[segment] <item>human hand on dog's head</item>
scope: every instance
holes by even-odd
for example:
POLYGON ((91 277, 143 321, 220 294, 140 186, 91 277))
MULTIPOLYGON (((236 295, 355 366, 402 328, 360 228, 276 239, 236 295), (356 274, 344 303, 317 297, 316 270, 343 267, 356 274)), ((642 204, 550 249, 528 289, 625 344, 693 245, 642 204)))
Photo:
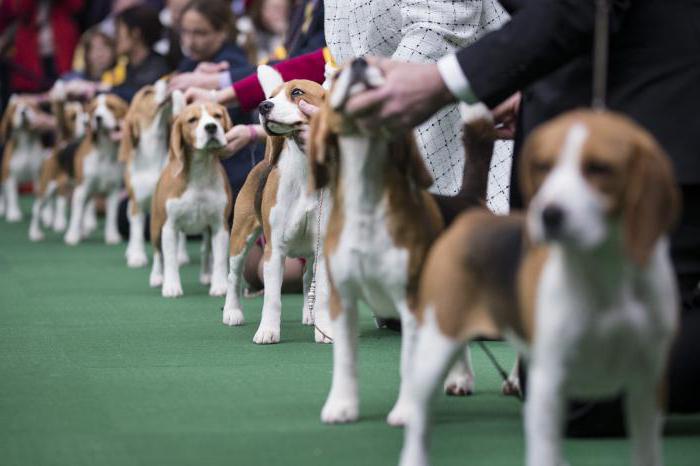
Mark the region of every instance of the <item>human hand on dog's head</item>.
MULTIPOLYGON (((309 120, 320 111, 320 108, 305 101, 301 100, 299 103, 299 108, 305 115, 309 117, 309 120)), ((305 124, 299 133, 299 138, 302 144, 305 151, 308 145, 308 141, 310 132, 310 128, 309 124, 305 124)))
POLYGON ((376 57, 366 57, 367 64, 380 68, 384 78, 384 83, 378 87, 364 91, 349 98, 345 106, 345 112, 355 118, 359 126, 368 130, 383 128, 391 130, 403 130, 410 129, 423 122, 444 106, 456 100, 443 81, 436 64, 407 63, 376 57))

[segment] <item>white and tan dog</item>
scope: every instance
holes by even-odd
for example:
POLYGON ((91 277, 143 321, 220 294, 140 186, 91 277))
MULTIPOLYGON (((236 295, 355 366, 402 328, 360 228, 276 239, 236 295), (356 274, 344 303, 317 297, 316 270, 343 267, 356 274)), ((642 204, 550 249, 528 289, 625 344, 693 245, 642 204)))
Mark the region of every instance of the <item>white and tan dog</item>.
POLYGON ((86 135, 79 147, 74 161, 76 186, 72 195, 70 221, 63 240, 70 245, 77 245, 84 236, 83 228, 86 205, 98 194, 105 193, 106 199, 105 243, 116 244, 122 241, 117 228, 117 214, 122 177, 122 168, 117 158, 119 142, 114 135, 120 130, 122 121, 127 111, 127 104, 119 96, 108 94, 102 94, 95 97, 88 105, 89 123, 86 135))
POLYGON ((30 181, 37 185, 42 162, 48 157, 49 151, 42 146, 41 134, 31 127, 31 123, 39 111, 37 105, 30 100, 14 95, 10 100, 0 123, 0 140, 4 141, 5 145, 0 176, 0 182, 2 186, 0 197, 0 215, 5 214, 7 222, 19 222, 22 218, 18 197, 18 188, 21 183, 30 181))
POLYGON ((281 304, 281 290, 285 257, 305 257, 306 266, 303 278, 304 294, 303 324, 316 325, 315 338, 317 342, 329 343, 328 296, 325 262, 321 256, 316 266, 316 297, 313 316, 308 307, 308 294, 314 270, 315 252, 322 240, 319 236, 324 231, 331 205, 328 193, 309 193, 309 165, 308 158, 301 146, 298 137, 299 132, 308 121, 297 105, 302 99, 318 107, 323 101, 326 92, 318 83, 305 80, 295 80, 285 83, 279 73, 271 67, 263 65, 258 68, 258 77, 267 98, 259 107, 261 123, 268 133, 266 158, 250 172, 236 200, 230 243, 230 265, 229 286, 223 313, 223 323, 229 325, 242 325, 244 320, 240 299, 244 261, 250 248, 262 231, 266 238, 263 269, 265 288, 261 322, 253 340, 260 345, 280 342, 281 304), (325 196, 324 208, 319 212, 319 196, 325 196))
MULTIPOLYGON (((43 162, 38 185, 35 190, 36 194, 32 209, 32 216, 29 229, 29 240, 34 241, 39 241, 44 239, 40 217, 46 206, 55 201, 55 208, 52 227, 55 232, 60 233, 66 230, 67 224, 67 207, 74 184, 74 160, 78 147, 87 130, 88 120, 88 115, 82 103, 75 101, 67 101, 64 89, 64 84, 58 80, 50 94, 53 113, 56 119, 56 141, 49 157, 43 162)), ((96 226, 96 219, 86 217, 85 221, 91 229, 90 224, 96 226)), ((93 209, 90 215, 94 215, 93 209)))
MULTIPOLYGON (((128 219, 130 224, 128 245, 126 251, 127 266, 132 267, 145 267, 148 262, 145 245, 144 231, 146 216, 150 211, 153 193, 168 156, 168 137, 172 118, 186 106, 184 96, 179 91, 169 95, 167 91, 167 80, 161 79, 154 84, 145 86, 137 92, 132 101, 124 121, 124 128, 118 159, 125 164, 124 179, 129 198, 128 211, 128 219)), ((180 264, 188 262, 185 237, 182 233, 179 242, 178 259, 180 264)))
POLYGON ((210 282, 209 295, 222 297, 227 291, 227 269, 228 219, 232 204, 230 188, 226 174, 219 160, 226 145, 225 132, 231 128, 230 116, 222 106, 210 103, 188 105, 175 119, 171 133, 168 161, 160 176, 153 197, 151 211, 151 239, 154 249, 154 257, 150 280, 151 287, 162 285, 162 296, 167 297, 177 297, 183 294, 177 257, 179 233, 194 234, 204 233, 202 252, 202 272, 199 280, 204 284, 210 282))
POLYGON ((450 360, 471 338, 503 334, 529 359, 528 393, 525 410, 527 466, 560 466, 563 462, 561 445, 567 398, 600 399, 625 394, 628 430, 632 439, 633 465, 661 466, 662 387, 669 349, 677 325, 678 299, 666 236, 676 216, 678 194, 669 160, 650 135, 625 117, 610 113, 578 111, 560 117, 536 130, 525 145, 522 161, 521 184, 529 206, 526 215, 496 216, 478 209, 462 215, 433 246, 421 278, 418 318, 420 323, 415 359, 408 385, 409 417, 401 459, 401 466, 427 466, 429 401, 450 360))
MULTIPOLYGON (((342 69, 333 84, 322 110, 312 123, 310 156, 316 189, 329 186, 333 203, 328 224, 324 249, 330 284, 330 311, 334 341, 332 386, 321 414, 322 422, 331 423, 353 422, 358 418, 359 406, 356 368, 358 301, 363 300, 371 307, 376 317, 400 319, 402 324, 401 375, 407 374, 415 326, 414 309, 420 271, 430 245, 442 228, 443 222, 434 199, 426 191, 433 181, 416 148, 412 134, 390 135, 365 132, 357 127, 353 119, 344 113, 344 104, 351 95, 382 83, 383 79, 379 69, 368 65, 364 59, 357 59, 342 69)), ((404 422, 404 384, 402 380, 399 398, 388 418, 390 424, 399 425, 404 422)))

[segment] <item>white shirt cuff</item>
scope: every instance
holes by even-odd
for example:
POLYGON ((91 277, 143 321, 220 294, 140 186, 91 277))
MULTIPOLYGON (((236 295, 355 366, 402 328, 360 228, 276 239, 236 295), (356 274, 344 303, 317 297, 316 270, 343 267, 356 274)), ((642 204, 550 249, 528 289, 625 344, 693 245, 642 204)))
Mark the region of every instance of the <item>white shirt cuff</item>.
POLYGON ((452 94, 458 99, 469 104, 473 104, 480 101, 473 92, 469 83, 460 66, 455 54, 450 54, 438 60, 437 64, 438 70, 445 84, 452 94))
POLYGON ((232 86, 232 82, 230 74, 228 71, 224 71, 219 73, 219 87, 220 89, 224 89, 232 86))

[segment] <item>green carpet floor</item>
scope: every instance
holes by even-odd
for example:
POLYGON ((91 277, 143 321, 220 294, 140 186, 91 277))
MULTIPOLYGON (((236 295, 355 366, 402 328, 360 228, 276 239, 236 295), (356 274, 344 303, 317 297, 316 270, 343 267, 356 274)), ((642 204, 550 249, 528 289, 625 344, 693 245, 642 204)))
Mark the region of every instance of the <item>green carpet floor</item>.
MULTIPOLYGON (((399 338, 394 332, 374 329, 369 313, 363 313, 360 347, 361 421, 348 426, 324 426, 318 417, 331 380, 331 346, 314 344, 310 328, 301 325, 301 295, 285 297, 281 345, 256 346, 251 341, 259 319, 261 298, 245 301, 247 325, 233 329, 220 324, 222 299, 209 297, 197 280, 197 264, 182 268, 185 297, 168 301, 147 286, 148 270, 128 270, 123 257, 124 246, 104 246, 99 235, 76 247, 65 246, 58 235, 49 233, 45 242, 34 245, 27 240, 27 222, 11 225, 0 219, 0 466, 81 465, 266 465, 396 465, 402 438, 402 431, 388 427, 384 420, 397 394, 399 338)), ((478 393, 466 399, 439 397, 432 453, 433 465, 522 465, 523 443, 519 401, 499 395, 500 379, 479 349, 474 350, 478 393)), ((692 466, 700 465, 700 418, 671 418, 664 446, 667 466, 692 466)), ((624 440, 567 441, 566 450, 572 466, 628 465, 628 445, 624 440)), ((509 366, 514 353, 503 343, 491 343, 491 347, 503 363, 509 366)), ((191 244, 191 255, 196 258, 197 244, 191 244)))

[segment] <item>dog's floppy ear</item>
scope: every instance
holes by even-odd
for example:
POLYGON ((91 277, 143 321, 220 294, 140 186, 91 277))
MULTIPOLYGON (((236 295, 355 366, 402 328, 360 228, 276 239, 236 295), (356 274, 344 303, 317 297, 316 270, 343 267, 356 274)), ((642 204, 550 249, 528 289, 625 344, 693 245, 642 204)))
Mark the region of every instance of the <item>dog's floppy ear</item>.
POLYGON ((140 126, 137 120, 131 112, 128 112, 124 120, 122 135, 119 149, 118 158, 120 162, 125 163, 129 161, 133 155, 134 148, 137 147, 140 136, 140 126))
POLYGON ((229 131, 233 126, 233 124, 230 116, 228 111, 224 108, 222 108, 223 115, 222 124, 223 130, 225 133, 229 131))
POLYGON ((14 113, 16 109, 16 103, 14 95, 10 100, 6 109, 0 121, 0 142, 7 142, 11 136, 12 124, 12 120, 14 113))
POLYGON ((282 85, 284 81, 280 73, 273 68, 267 65, 259 65, 257 71, 258 79, 263 90, 266 98, 270 98, 275 89, 282 85))
POLYGON ((333 167, 337 165, 339 156, 338 137, 336 133, 331 130, 329 123, 330 113, 326 105, 317 114, 312 117, 310 124, 308 153, 311 173, 310 182, 312 190, 317 190, 327 186, 330 181, 333 167))
POLYGON ((394 139, 389 144, 389 151, 392 156, 396 158, 395 163, 397 163, 400 169, 405 172, 408 177, 414 181, 419 188, 426 189, 433 185, 434 180, 430 172, 428 171, 415 143, 414 135, 412 131, 405 132, 405 134, 394 139))
POLYGON ((657 142, 645 132, 638 131, 628 173, 628 182, 624 193, 623 206, 624 234, 628 257, 641 267, 647 263, 659 238, 671 229, 675 223, 680 209, 680 195, 669 158, 657 142))
POLYGON ((185 143, 183 131, 184 120, 181 116, 176 118, 173 124, 170 136, 169 159, 173 164, 175 168, 175 175, 179 175, 184 170, 186 165, 185 150, 185 143))
POLYGON ((266 140, 265 153, 264 158, 270 166, 275 166, 279 160, 280 155, 282 150, 284 146, 284 136, 270 136, 269 134, 266 140))

